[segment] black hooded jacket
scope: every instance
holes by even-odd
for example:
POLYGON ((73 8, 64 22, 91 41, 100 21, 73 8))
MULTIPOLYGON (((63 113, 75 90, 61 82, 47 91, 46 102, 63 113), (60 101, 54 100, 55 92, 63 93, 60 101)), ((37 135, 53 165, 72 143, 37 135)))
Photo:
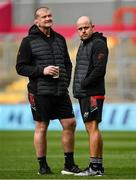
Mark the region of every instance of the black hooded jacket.
POLYGON ((106 39, 102 34, 103 33, 96 32, 92 34, 92 36, 90 38, 81 42, 77 55, 76 61, 76 65, 74 77, 73 89, 73 93, 75 98, 79 98, 88 96, 103 95, 105 94, 105 82, 104 78, 106 71, 106 67, 108 56, 108 49, 106 39))
POLYGON ((72 64, 70 60, 67 48, 66 42, 63 36, 57 33, 51 29, 51 35, 49 38, 45 36, 45 34, 39 30, 39 28, 35 25, 34 25, 30 28, 29 33, 29 35, 22 40, 20 47, 18 52, 17 59, 16 69, 19 75, 26 76, 29 78, 28 89, 29 92, 41 95, 49 95, 60 96, 64 94, 68 93, 68 88, 70 81, 71 78, 72 64), (43 73, 44 67, 46 67, 50 65, 55 65, 59 66, 60 73, 58 79, 53 79, 51 75, 46 75, 46 77, 43 73))

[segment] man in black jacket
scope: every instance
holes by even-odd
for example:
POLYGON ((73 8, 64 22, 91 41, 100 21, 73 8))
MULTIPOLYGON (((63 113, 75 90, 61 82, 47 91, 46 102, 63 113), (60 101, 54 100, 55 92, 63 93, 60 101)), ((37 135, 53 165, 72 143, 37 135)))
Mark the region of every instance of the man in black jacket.
POLYGON ((71 101, 68 92, 68 87, 70 82, 71 76, 72 65, 69 56, 66 43, 64 37, 56 32, 51 28, 53 23, 52 12, 48 7, 39 7, 35 12, 35 16, 34 25, 30 28, 28 36, 23 39, 20 46, 17 57, 17 61, 16 68, 19 75, 25 76, 29 78, 28 89, 28 96, 34 120, 36 121, 36 126, 34 136, 34 142, 36 153, 37 158, 39 163, 39 170, 38 174, 48 174, 52 173, 52 172, 47 162, 46 156, 47 154, 47 141, 46 136, 48 127, 50 120, 58 118, 63 128, 62 139, 62 143, 64 151, 65 162, 64 169, 60 172, 63 174, 74 174, 80 172, 80 170, 74 161, 74 134, 76 123, 73 112, 71 101))
POLYGON ((102 175, 104 174, 104 170, 102 162, 103 146, 103 142, 101 134, 99 128, 99 124, 101 121, 103 104, 104 100, 105 90, 105 85, 104 78, 106 71, 106 67, 108 55, 108 50, 107 46, 106 39, 102 34, 103 33, 93 32, 94 25, 92 23, 89 17, 85 16, 81 16, 77 21, 77 30, 81 39, 81 43, 77 55, 75 71, 73 89, 74 97, 78 99, 80 104, 81 112, 89 138, 90 160, 89 166, 76 175, 81 176, 102 175))

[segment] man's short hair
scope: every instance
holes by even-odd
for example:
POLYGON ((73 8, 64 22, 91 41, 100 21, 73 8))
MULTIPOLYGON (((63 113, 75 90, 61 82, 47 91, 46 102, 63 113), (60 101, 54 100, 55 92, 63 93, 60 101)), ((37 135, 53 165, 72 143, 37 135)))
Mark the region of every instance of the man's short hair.
POLYGON ((35 10, 34 15, 35 19, 37 19, 39 15, 38 14, 37 12, 41 9, 49 10, 51 9, 45 6, 44 7, 40 7, 35 10))

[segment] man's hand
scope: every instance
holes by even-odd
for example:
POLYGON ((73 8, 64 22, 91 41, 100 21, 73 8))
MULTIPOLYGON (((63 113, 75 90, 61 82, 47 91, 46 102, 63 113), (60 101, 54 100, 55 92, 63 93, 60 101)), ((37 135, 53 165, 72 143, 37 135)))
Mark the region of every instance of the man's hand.
POLYGON ((43 74, 46 75, 50 75, 54 76, 58 74, 58 68, 55 66, 50 65, 50 66, 45 67, 43 71, 43 74))

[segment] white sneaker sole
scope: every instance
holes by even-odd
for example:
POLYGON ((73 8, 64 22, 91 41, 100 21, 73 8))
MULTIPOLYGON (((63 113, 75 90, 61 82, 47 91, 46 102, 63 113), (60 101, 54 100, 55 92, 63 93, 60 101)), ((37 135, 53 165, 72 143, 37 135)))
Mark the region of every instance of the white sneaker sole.
POLYGON ((63 175, 74 175, 76 173, 65 171, 66 170, 62 170, 61 173, 63 175))
POLYGON ((102 174, 94 174, 96 173, 92 174, 87 174, 83 173, 80 173, 76 174, 73 175, 77 176, 98 176, 99 177, 104 175, 102 174))
POLYGON ((97 172, 85 173, 81 172, 73 175, 78 176, 103 176, 105 174, 100 174, 97 172))

